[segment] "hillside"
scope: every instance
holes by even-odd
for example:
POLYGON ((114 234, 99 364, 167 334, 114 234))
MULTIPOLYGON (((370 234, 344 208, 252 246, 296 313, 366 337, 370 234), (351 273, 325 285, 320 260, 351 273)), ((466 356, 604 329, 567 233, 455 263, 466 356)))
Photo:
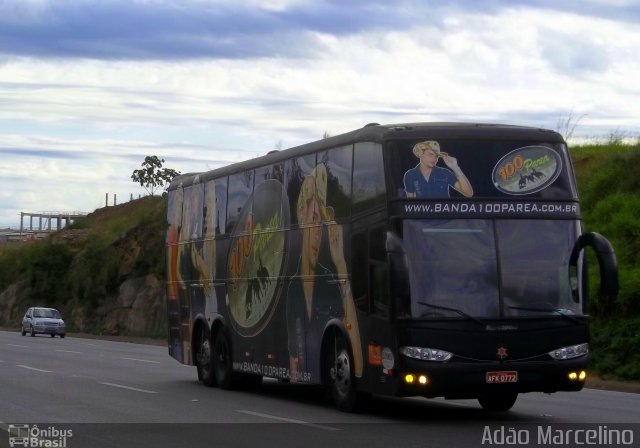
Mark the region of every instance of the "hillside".
MULTIPOLYGON (((608 374, 625 379, 640 379, 640 292, 640 207, 640 178, 637 173, 640 166, 640 144, 626 145, 613 143, 606 145, 593 145, 573 148, 571 152, 581 197, 583 216, 587 230, 600 232, 610 240, 616 251, 619 269, 620 292, 616 301, 609 303, 594 295, 598 283, 592 277, 590 312, 593 317, 591 330, 592 338, 593 363, 596 370, 602 374, 608 374)), ((595 262, 591 271, 595 273, 595 262)))
MULTIPOLYGON (((56 306, 64 313, 70 330, 102 334, 166 337, 166 316, 163 291, 165 199, 161 197, 147 197, 130 203, 98 209, 84 220, 44 241, 0 245, 0 326, 17 327, 26 307, 34 305, 56 306)), ((612 242, 617 252, 621 287, 619 297, 613 302, 597 297, 597 274, 592 276, 590 311, 592 318, 592 340, 593 366, 598 373, 620 378, 640 380, 640 252, 640 178, 637 173, 640 162, 640 145, 612 144, 576 147, 571 150, 582 201, 582 211, 587 230, 600 232, 612 242)), ((595 262, 590 271, 596 274, 595 262)))
POLYGON ((36 305, 56 307, 62 311, 70 331, 76 331, 103 334, 118 334, 162 336, 166 333, 166 315, 163 298, 163 244, 165 199, 160 197, 146 197, 126 204, 98 209, 68 229, 53 235, 47 240, 0 246, 0 326, 18 326, 26 307, 36 305))

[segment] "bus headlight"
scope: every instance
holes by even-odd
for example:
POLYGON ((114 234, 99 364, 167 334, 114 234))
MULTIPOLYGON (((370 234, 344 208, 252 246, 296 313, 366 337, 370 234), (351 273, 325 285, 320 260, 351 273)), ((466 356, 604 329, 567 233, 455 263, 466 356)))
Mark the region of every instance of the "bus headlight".
POLYGON ((400 353, 406 357, 428 361, 432 361, 443 362, 448 361, 453 355, 452 353, 442 350, 437 349, 420 347, 405 346, 400 348, 400 353))
POLYGON ((556 360, 564 360, 571 359, 585 355, 589 353, 589 343, 582 343, 584 344, 579 344, 565 347, 554 350, 548 353, 552 358, 556 360))

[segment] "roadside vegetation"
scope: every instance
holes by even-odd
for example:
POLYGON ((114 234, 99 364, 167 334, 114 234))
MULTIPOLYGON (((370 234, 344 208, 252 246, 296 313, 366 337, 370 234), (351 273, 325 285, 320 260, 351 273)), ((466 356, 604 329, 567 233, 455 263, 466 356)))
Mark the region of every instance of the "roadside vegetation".
MULTIPOLYGON (((581 207, 586 230, 599 232, 611 241, 615 249, 618 262, 620 291, 616 300, 598 296, 598 282, 597 275, 592 275, 590 288, 591 298, 589 311, 592 316, 591 337, 593 368, 600 374, 626 379, 640 380, 640 177, 637 172, 640 167, 640 143, 624 144, 621 139, 612 138, 605 144, 577 146, 571 149, 581 201, 581 207)), ((595 274, 597 269, 595 260, 591 260, 591 272, 595 274)))
POLYGON ((121 284, 128 279, 153 274, 162 281, 164 257, 163 252, 166 197, 148 196, 138 200, 112 207, 101 208, 66 229, 44 240, 0 245, 0 316, 0 326, 17 326, 26 307, 35 305, 56 307, 62 311, 70 332, 82 330, 91 333, 100 334, 104 332, 104 313, 117 296, 121 284))

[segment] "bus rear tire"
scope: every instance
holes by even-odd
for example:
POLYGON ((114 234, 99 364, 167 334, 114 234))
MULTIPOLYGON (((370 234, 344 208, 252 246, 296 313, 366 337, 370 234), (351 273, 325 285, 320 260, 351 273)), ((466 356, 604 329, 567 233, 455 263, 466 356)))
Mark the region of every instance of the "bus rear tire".
POLYGON ((212 387, 217 385, 216 378, 214 372, 213 357, 211 340, 207 331, 202 330, 199 343, 196 363, 198 378, 205 386, 212 387))
POLYGON ((236 379, 234 378, 232 358, 231 344, 227 333, 223 328, 219 328, 216 334, 213 344, 213 370, 216 382, 221 389, 226 390, 230 390, 236 388, 236 379))
POLYGON ((517 393, 507 393, 503 394, 497 394, 495 395, 478 397, 478 401, 484 410, 490 412, 505 412, 511 409, 515 403, 518 395, 517 393))
POLYGON ((361 393, 356 390, 355 379, 353 368, 353 358, 348 345, 344 337, 340 335, 336 335, 327 348, 326 377, 328 381, 328 386, 336 406, 340 410, 344 412, 362 412, 371 395, 361 393))

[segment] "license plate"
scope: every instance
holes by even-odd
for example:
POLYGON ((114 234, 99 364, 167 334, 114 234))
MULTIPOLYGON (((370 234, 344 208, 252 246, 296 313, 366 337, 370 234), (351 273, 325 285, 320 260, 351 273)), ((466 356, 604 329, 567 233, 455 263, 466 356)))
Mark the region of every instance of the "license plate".
POLYGON ((495 371, 493 372, 486 372, 486 383, 514 383, 518 381, 518 371, 495 371))

